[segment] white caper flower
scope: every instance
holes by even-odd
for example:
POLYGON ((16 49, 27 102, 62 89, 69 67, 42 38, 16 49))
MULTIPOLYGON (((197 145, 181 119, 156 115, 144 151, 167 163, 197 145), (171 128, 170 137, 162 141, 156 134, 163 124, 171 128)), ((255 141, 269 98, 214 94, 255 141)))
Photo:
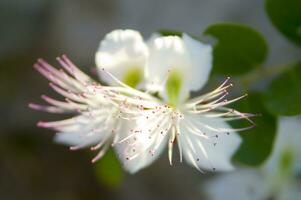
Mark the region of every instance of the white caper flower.
POLYGON ((240 99, 244 96, 228 101, 224 98, 228 95, 227 89, 232 86, 228 82, 229 78, 217 88, 211 92, 189 99, 190 91, 196 91, 204 87, 208 79, 212 66, 212 47, 202 43, 183 33, 183 37, 174 36, 160 37, 153 37, 148 44, 149 48, 149 57, 146 64, 145 74, 146 86, 149 92, 157 91, 161 98, 158 98, 159 106, 148 107, 142 104, 141 106, 146 108, 135 113, 136 126, 132 128, 127 137, 120 141, 121 145, 116 147, 120 157, 123 162, 126 169, 131 172, 135 172, 152 163, 161 153, 167 145, 170 164, 172 164, 173 145, 177 144, 180 155, 180 159, 182 162, 182 157, 191 165, 200 170, 232 170, 231 157, 242 141, 236 132, 254 127, 254 125, 250 119, 253 115, 245 113, 241 113, 233 109, 227 107, 227 105, 240 99), (238 129, 234 129, 229 126, 227 122, 236 119, 248 119, 252 124, 248 127, 238 129))
POLYGON ((160 155, 167 145, 170 164, 172 164, 172 156, 174 143, 178 146, 181 162, 183 158, 191 165, 200 170, 232 170, 231 157, 241 143, 241 139, 236 132, 254 127, 253 122, 248 118, 254 115, 240 112, 226 106, 246 96, 239 97, 228 101, 224 98, 228 95, 227 89, 232 85, 228 83, 229 77, 215 90, 190 99, 190 92, 202 89, 207 82, 212 66, 212 47, 196 40, 185 34, 181 37, 175 36, 162 37, 158 36, 152 37, 146 44, 138 32, 131 30, 115 30, 107 35, 101 43, 96 55, 97 68, 100 75, 111 86, 105 86, 94 81, 77 68, 65 55, 57 59, 64 69, 58 70, 41 59, 34 65, 38 71, 51 81, 50 86, 65 98, 64 102, 45 96, 41 96, 51 106, 44 106, 36 104, 30 104, 31 108, 57 113, 74 113, 75 117, 64 120, 51 122, 39 122, 38 126, 55 129, 58 133, 54 140, 72 146, 71 149, 89 147, 93 150, 100 150, 93 162, 102 157, 110 145, 114 146, 126 170, 135 172, 149 165, 160 155), (227 124, 229 120, 245 119, 252 123, 249 127, 234 129, 227 124), (141 83, 147 90, 143 92, 136 89, 141 83))
POLYGON ((263 166, 259 169, 252 169, 242 168, 232 173, 220 175, 205 183, 202 187, 202 191, 206 193, 209 199, 216 200, 228 199, 237 200, 245 199, 246 200, 263 199, 292 200, 299 199, 301 195, 300 186, 300 182, 296 177, 301 173, 301 150, 300 146, 301 140, 301 121, 300 117, 280 117, 278 124, 278 128, 276 142, 271 156, 263 166))

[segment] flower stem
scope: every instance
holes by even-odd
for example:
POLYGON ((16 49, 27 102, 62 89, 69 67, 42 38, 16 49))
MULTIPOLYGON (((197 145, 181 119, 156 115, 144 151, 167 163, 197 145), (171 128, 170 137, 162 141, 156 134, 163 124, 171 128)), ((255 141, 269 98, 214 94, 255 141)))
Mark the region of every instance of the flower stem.
POLYGON ((249 73, 238 78, 237 77, 237 81, 241 83, 244 87, 249 88, 253 85, 258 83, 259 82, 271 77, 276 76, 289 69, 290 69, 291 65, 277 65, 279 66, 261 67, 257 68, 249 73))

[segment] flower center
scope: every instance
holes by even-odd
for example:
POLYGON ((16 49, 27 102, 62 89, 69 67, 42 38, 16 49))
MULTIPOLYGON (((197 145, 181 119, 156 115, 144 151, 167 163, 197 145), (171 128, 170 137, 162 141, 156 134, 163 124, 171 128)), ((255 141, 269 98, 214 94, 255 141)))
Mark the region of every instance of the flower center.
POLYGON ((288 175, 290 173, 294 160, 294 154, 292 150, 288 148, 286 149, 281 153, 279 163, 279 173, 284 175, 288 175))
POLYGON ((140 67, 132 67, 124 74, 123 81, 124 83, 134 88, 136 88, 139 83, 143 80, 143 75, 142 71, 140 67))
POLYGON ((168 78, 166 82, 166 88, 168 100, 168 104, 173 107, 175 107, 179 102, 180 93, 182 88, 182 77, 180 72, 176 70, 172 70, 170 73, 168 78))

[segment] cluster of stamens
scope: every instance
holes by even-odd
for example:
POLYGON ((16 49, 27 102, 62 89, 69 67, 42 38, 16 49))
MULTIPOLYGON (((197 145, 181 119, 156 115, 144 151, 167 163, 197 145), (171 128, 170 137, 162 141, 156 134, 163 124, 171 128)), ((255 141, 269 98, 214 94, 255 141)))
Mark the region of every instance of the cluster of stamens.
MULTIPOLYGON (((140 155, 143 151, 136 152, 136 145, 142 142, 136 139, 140 137, 148 138, 150 140, 144 139, 143 143, 145 143, 145 149, 148 149, 149 155, 153 156, 163 141, 165 136, 169 136, 169 155, 170 163, 172 163, 172 153, 173 145, 176 141, 179 142, 179 137, 185 132, 181 134, 179 124, 181 123, 184 125, 186 130, 195 135, 210 142, 214 147, 218 144, 219 134, 229 135, 232 132, 247 130, 254 127, 255 123, 250 118, 255 116, 254 114, 242 113, 234 109, 226 107, 227 105, 237 101, 247 96, 245 95, 239 97, 231 100, 225 100, 226 96, 229 94, 227 89, 233 86, 231 83, 227 84, 230 78, 227 78, 218 88, 211 92, 201 96, 192 99, 188 101, 183 105, 178 108, 161 103, 161 105, 153 107, 153 108, 142 105, 139 106, 145 108, 136 112, 132 112, 134 119, 138 121, 138 125, 140 120, 143 122, 140 128, 139 124, 135 129, 131 129, 127 137, 126 137, 118 142, 121 143, 126 142, 129 146, 121 157, 126 157, 126 160, 131 160, 140 155), (215 127, 199 122, 193 122, 185 118, 185 116, 192 116, 190 115, 211 118, 221 118, 225 121, 244 119, 250 122, 250 126, 242 128, 223 128, 215 127), (198 128, 201 127, 215 133, 210 135, 198 128)), ((182 161, 182 154, 181 145, 178 145, 180 154, 180 161, 182 161)), ((200 160, 197 156, 196 161, 200 160)), ((213 171, 216 167, 212 167, 213 171)))
MULTIPOLYGON (((161 99, 151 96, 148 91, 142 92, 134 89, 126 85, 104 69, 100 69, 116 82, 119 86, 104 86, 97 83, 91 79, 77 68, 66 56, 58 57, 58 61, 63 68, 59 70, 53 67, 40 58, 34 67, 50 81, 50 87, 59 94, 65 97, 64 101, 55 100, 43 94, 41 98, 51 105, 30 104, 29 106, 34 109, 55 113, 76 113, 77 116, 65 120, 49 122, 39 122, 38 126, 45 128, 51 128, 59 132, 73 132, 80 131, 84 132, 83 136, 87 138, 97 136, 99 141, 91 147, 91 150, 101 150, 92 161, 93 162, 101 158, 110 145, 126 144, 127 146, 122 156, 127 160, 132 160, 146 152, 153 157, 165 140, 168 140, 168 151, 170 163, 172 163, 172 159, 173 145, 177 142, 180 155, 180 159, 182 162, 182 150, 181 141, 191 145, 189 140, 184 141, 182 135, 187 133, 181 131, 186 131, 202 139, 211 142, 215 147, 220 134, 224 134, 229 135, 230 133, 249 129, 255 126, 254 122, 250 118, 256 115, 246 113, 242 113, 226 106, 241 99, 247 95, 230 100, 226 100, 228 93, 227 89, 233 86, 228 83, 229 77, 216 89, 209 93, 194 98, 176 107, 168 105, 161 99), (194 121, 189 119, 196 116, 206 118, 221 118, 225 121, 241 119, 245 119, 251 123, 250 127, 227 129, 218 127, 214 127, 200 121, 194 121), (130 128, 127 135, 122 139, 118 133, 122 124, 128 121, 134 121, 134 126, 130 128), (204 130, 209 130, 212 134, 208 134, 204 130)), ((87 143, 82 143, 69 148, 74 150, 91 145, 87 143)), ((199 162, 200 158, 196 157, 196 162, 199 162)))

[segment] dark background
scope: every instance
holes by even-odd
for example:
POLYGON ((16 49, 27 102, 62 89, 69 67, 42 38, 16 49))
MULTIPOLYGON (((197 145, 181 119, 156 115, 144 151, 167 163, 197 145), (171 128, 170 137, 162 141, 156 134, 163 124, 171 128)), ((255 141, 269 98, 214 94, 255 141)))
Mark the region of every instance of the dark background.
MULTIPOLYGON (((70 152, 66 146, 52 143, 53 131, 39 129, 35 125, 38 120, 52 118, 47 114, 33 111, 27 108, 28 102, 37 101, 42 93, 50 93, 45 79, 40 76, 31 66, 37 58, 42 57, 54 63, 56 56, 65 53, 88 74, 94 65, 94 54, 100 41, 106 33, 114 29, 125 28, 137 29, 143 33, 146 38, 153 32, 162 28, 168 28, 187 32, 198 35, 210 24, 223 21, 238 22, 252 26, 264 35, 270 46, 270 55, 265 66, 271 66, 289 62, 301 54, 299 49, 287 41, 272 25, 264 13, 264 0, 165 0, 60 0, 0 0, 0 199, 65 199, 146 199, 206 199, 201 192, 201 184, 210 174, 204 175, 187 166, 176 163, 174 167, 169 166, 166 153, 152 166, 134 175, 124 173, 121 183, 112 187, 96 175, 95 167, 89 163, 93 155, 87 150, 70 152)), ((115 173, 108 166, 107 173, 115 173)))

